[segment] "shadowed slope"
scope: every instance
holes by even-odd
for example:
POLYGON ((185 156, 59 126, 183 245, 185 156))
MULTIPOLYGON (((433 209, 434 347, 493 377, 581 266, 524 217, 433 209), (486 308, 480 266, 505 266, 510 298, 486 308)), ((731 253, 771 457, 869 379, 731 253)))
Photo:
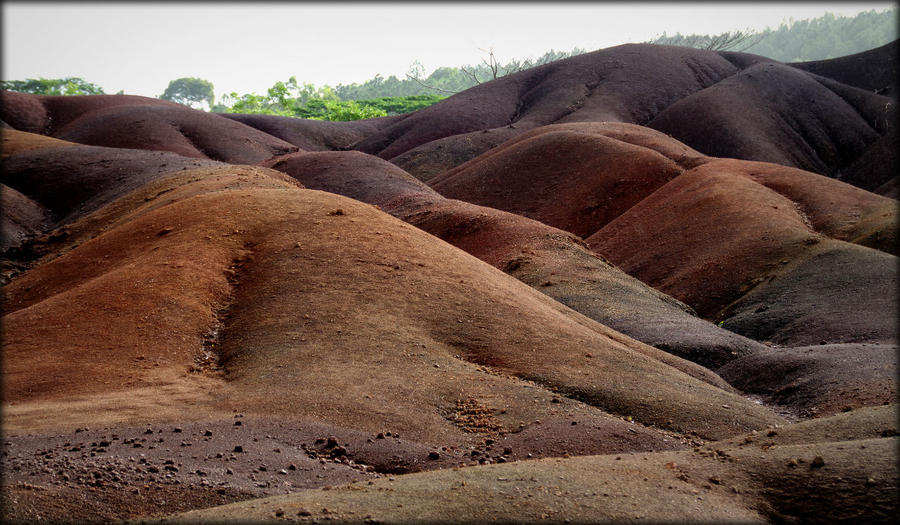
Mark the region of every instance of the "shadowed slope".
MULTIPOLYGON (((372 204, 514 276, 541 292, 593 319, 637 339, 706 366, 718 366, 758 345, 752 341, 718 328, 706 321, 697 318, 688 307, 652 289, 595 256, 570 234, 520 216, 455 200, 444 199, 431 189, 388 162, 357 152, 330 152, 326 153, 299 153, 273 159, 265 164, 293 176, 307 187, 341 194, 372 204)), ((725 386, 718 378, 699 369, 669 358, 668 363, 696 377, 720 386, 725 386)), ((626 131, 635 127, 622 124, 626 131)))
MULTIPOLYGON (((834 177, 860 157, 880 136, 872 116, 860 114, 857 105, 880 100, 882 106, 891 100, 867 93, 861 101, 848 100, 804 72, 783 64, 764 63, 754 65, 715 85, 681 100, 662 111, 648 126, 666 133, 707 155, 770 162, 799 168, 834 177)), ((839 91, 849 91, 854 88, 834 86, 839 91)))
POLYGON ((406 116, 401 115, 354 121, 342 122, 320 121, 272 115, 220 113, 220 116, 233 120, 254 128, 292 144, 305 151, 348 150, 356 143, 406 116))
POLYGON ((24 240, 46 230, 50 222, 49 213, 44 207, 14 189, 0 183, 0 209, 2 209, 2 223, 0 223, 0 250, 5 250, 20 243, 24 240))
POLYGON ((89 112, 117 106, 151 105, 173 107, 184 107, 172 102, 153 98, 128 95, 51 96, 45 95, 35 95, 3 90, 0 94, 0 117, 15 129, 26 132, 49 135, 84 114, 89 112))
POLYGON ((898 345, 892 344, 844 343, 769 349, 739 358, 718 369, 719 373, 735 386, 748 393, 761 395, 767 400, 803 417, 825 416, 860 407, 886 405, 897 401, 896 376, 898 345))
POLYGON ((737 71, 733 65, 714 52, 676 47, 627 44, 569 58, 510 75, 476 86, 417 112, 358 143, 356 149, 389 159, 430 141, 458 134, 504 127, 512 124, 523 130, 556 122, 589 121, 622 121, 642 124, 649 121, 663 108, 683 97, 713 84, 737 71))
POLYGON ((896 40, 880 47, 851 55, 825 60, 794 63, 788 64, 792 67, 818 75, 833 79, 839 82, 878 94, 890 97, 895 97, 897 79, 899 71, 897 65, 900 41, 896 40))
MULTIPOLYGON (((763 408, 694 379, 646 356, 644 346, 581 316, 469 256, 368 206, 342 197, 288 187, 228 189, 229 180, 215 180, 213 172, 194 183, 222 189, 197 195, 186 173, 161 200, 159 187, 146 188, 132 200, 144 210, 127 216, 100 235, 19 277, 6 287, 6 400, 17 402, 19 417, 38 417, 40 402, 54 400, 49 413, 67 406, 59 396, 71 399, 99 392, 125 392, 139 404, 144 398, 132 390, 174 388, 203 405, 315 418, 370 431, 389 426, 415 438, 441 442, 461 435, 447 415, 459 400, 471 397, 508 410, 495 418, 504 429, 532 420, 534 387, 506 375, 528 378, 613 412, 633 414, 637 420, 719 436, 775 421, 763 408), (202 338, 214 323, 213 312, 229 304, 218 349, 228 375, 216 402, 207 398, 210 386, 182 370, 203 352, 202 338), (29 360, 36 347, 53 349, 42 366, 29 360), (85 354, 81 341, 95 340, 100 329, 104 340, 85 354), (96 314, 86 319, 69 316, 75 305, 96 314), (489 366, 501 375, 481 375, 480 366, 489 366), (228 275, 240 283, 229 293, 228 275), (59 360, 73 363, 67 369, 56 366, 59 360)), ((122 400, 115 418, 133 418, 142 412, 122 400)), ((595 409, 569 401, 562 406, 589 416, 595 409)), ((160 399, 160 414, 188 414, 160 399)))
POLYGON ((896 190, 900 180, 897 168, 900 164, 897 154, 900 144, 897 127, 892 127, 862 155, 840 175, 839 179, 846 182, 879 194, 896 199, 900 196, 896 190))
POLYGON ((48 147, 26 150, 12 155, 2 163, 2 182, 27 196, 48 209, 57 226, 70 222, 91 212, 149 181, 168 173, 204 166, 222 165, 211 160, 188 158, 174 153, 66 144, 65 147, 48 147))
POLYGON ((136 105, 111 107, 88 112, 58 129, 53 136, 78 143, 100 146, 168 151, 195 158, 206 158, 232 163, 252 164, 273 156, 295 151, 297 147, 282 140, 230 119, 181 106, 136 105))

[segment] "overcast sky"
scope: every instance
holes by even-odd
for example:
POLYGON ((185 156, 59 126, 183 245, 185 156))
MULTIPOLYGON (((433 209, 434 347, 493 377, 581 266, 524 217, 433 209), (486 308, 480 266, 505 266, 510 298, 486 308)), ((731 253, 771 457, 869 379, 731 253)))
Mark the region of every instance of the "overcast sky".
POLYGON ((777 28, 783 21, 821 16, 825 11, 852 16, 861 11, 892 9, 894 2, 794 3, 751 2, 647 3, 582 2, 570 3, 408 3, 202 3, 102 2, 41 3, 3 1, 2 77, 6 79, 81 77, 102 86, 107 91, 158 97, 172 79, 189 76, 204 78, 214 83, 217 96, 233 91, 264 93, 274 82, 295 75, 299 81, 333 85, 365 81, 376 74, 404 76, 414 60, 420 60, 428 74, 436 67, 478 63, 485 54, 480 49, 493 48, 499 59, 537 57, 551 49, 568 51, 576 47, 593 50, 630 42, 642 42, 663 34, 714 34, 736 29, 777 28))

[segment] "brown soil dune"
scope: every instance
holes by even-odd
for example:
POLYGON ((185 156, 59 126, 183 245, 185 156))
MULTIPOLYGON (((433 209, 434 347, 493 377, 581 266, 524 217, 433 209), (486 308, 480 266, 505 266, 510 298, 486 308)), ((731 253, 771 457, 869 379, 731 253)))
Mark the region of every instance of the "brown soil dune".
POLYGON ((449 136, 512 125, 523 130, 556 122, 593 121, 619 121, 643 124, 649 121, 662 109, 681 98, 711 85, 736 72, 737 68, 714 52, 675 47, 627 44, 577 56, 503 77, 498 80, 479 85, 417 112, 359 143, 356 149, 388 159, 431 141, 449 136))
POLYGON ((545 126, 515 138, 479 157, 430 180, 429 184, 444 196, 517 213, 586 238, 658 188, 681 173, 681 163, 689 166, 704 160, 702 155, 660 134, 639 126, 615 123, 581 123, 545 126))
POLYGON ((898 346, 894 344, 847 343, 787 348, 775 348, 742 357, 718 369, 719 373, 737 387, 748 393, 761 395, 769 402, 778 404, 801 417, 825 416, 859 407, 886 405, 897 401, 896 379, 898 346))
POLYGON ((868 93, 856 93, 862 100, 846 100, 841 95, 854 89, 846 86, 837 93, 808 74, 786 65, 774 63, 765 63, 752 66, 704 90, 684 98, 665 109, 647 125, 668 134, 707 155, 769 162, 790 166, 834 177, 861 156, 880 137, 875 114, 859 113, 859 103, 881 104, 882 110, 892 99, 868 93))
POLYGON ((148 182, 168 173, 205 166, 222 165, 210 160, 185 157, 174 153, 77 145, 64 142, 62 147, 56 146, 22 150, 5 159, 2 166, 2 179, 4 184, 20 192, 47 208, 52 215, 56 226, 65 224, 83 216, 118 198, 148 182))
POLYGON ((178 105, 174 106, 140 105, 128 106, 122 105, 90 111, 58 129, 54 134, 58 138, 89 145, 174 152, 187 157, 204 158, 239 164, 253 164, 273 156, 297 151, 297 147, 282 140, 230 119, 178 105))
POLYGON ((42 420, 61 427, 105 413, 106 403, 116 403, 120 410, 101 416, 116 421, 142 421, 201 413, 226 413, 235 408, 255 413, 314 418, 369 431, 390 427, 417 440, 456 445, 470 440, 453 421, 457 403, 470 398, 495 411, 496 424, 513 431, 563 415, 605 418, 594 406, 644 422, 719 437, 778 420, 753 403, 692 378, 646 355, 651 349, 579 315, 471 257, 364 204, 325 193, 301 190, 261 173, 228 173, 229 168, 211 168, 157 181, 126 197, 131 206, 108 206, 89 222, 108 225, 104 233, 21 275, 5 288, 5 399, 16 407, 4 420, 12 427, 35 425, 42 420), (216 327, 216 312, 226 308, 217 348, 227 381, 185 370, 204 364, 204 336, 216 327), (556 407, 546 387, 588 403, 565 400, 556 407), (95 315, 72 318, 74 306, 95 315), (38 350, 47 356, 39 364, 30 359, 38 350), (85 353, 84 341, 103 340, 85 353), (94 398, 89 407, 77 403, 94 398))
POLYGON ((519 134, 520 130, 508 126, 480 131, 460 134, 434 140, 421 145, 404 152, 388 160, 418 179, 427 182, 433 178, 480 155, 514 137, 519 134))
MULTIPOLYGON (((589 317, 639 340, 705 366, 719 366, 759 345, 698 318, 687 306, 656 291, 597 257, 571 235, 536 221, 490 208, 444 198, 397 167, 376 157, 356 152, 295 153, 270 160, 264 165, 287 173, 309 188, 337 193, 374 205, 514 276, 545 294, 589 317)), ((708 382, 724 386, 716 377, 672 360, 672 365, 708 382)), ((612 124, 602 127, 608 134, 617 129, 633 131, 634 126, 612 124)), ((566 127, 586 127, 579 124, 566 127)))
POLYGON ((9 92, 4 92, 2 98, 2 118, 17 130, 47 135, 73 142, 89 145, 174 152, 188 157, 213 159, 233 163, 253 164, 272 156, 297 151, 297 147, 273 136, 219 115, 198 111, 176 103, 146 97, 122 95, 70 96, 46 96, 9 92))
POLYGON ((0 114, 3 120, 17 130, 38 134, 51 135, 64 126, 77 119, 86 113, 118 106, 126 106, 149 105, 171 107, 185 107, 172 102, 148 97, 125 95, 58 96, 34 95, 3 90, 0 94, 0 114))
POLYGON ((374 133, 403 118, 402 115, 355 121, 337 122, 301 119, 290 117, 271 115, 222 113, 221 116, 231 119, 283 140, 296 146, 302 151, 348 150, 367 136, 374 133))
MULTIPOLYGON (((868 221, 889 225, 891 200, 856 190, 848 185, 821 177, 817 186, 815 175, 806 175, 809 184, 804 191, 775 182, 785 175, 781 167, 717 159, 685 172, 636 205, 588 239, 591 247, 630 274, 692 306, 704 317, 715 318, 723 308, 762 282, 777 275, 785 264, 805 258, 816 243, 834 243, 817 230, 854 239, 856 229, 866 230, 868 221), (867 202, 865 216, 854 204, 843 213, 833 208, 828 214, 823 206, 829 203, 856 202, 855 198, 867 202), (754 180, 754 173, 764 173, 770 169, 773 174, 768 183, 784 195, 754 180), (839 192, 840 197, 827 197, 828 192, 839 192)), ((876 322, 884 322, 890 312, 878 312, 859 304, 876 322)), ((846 272, 863 271, 860 264, 842 270, 846 272)), ((881 285, 889 285, 892 276, 883 276, 881 285)))
POLYGON ((810 345, 822 342, 895 342, 898 335, 896 321, 898 317, 897 295, 886 292, 897 289, 897 257, 879 251, 839 242, 822 242, 760 284, 722 312, 720 316, 728 329, 757 340, 771 341, 781 345, 810 345))
POLYGON ((794 63, 788 64, 792 67, 818 75, 833 79, 839 82, 885 96, 896 98, 896 86, 898 75, 898 48, 900 40, 896 40, 880 47, 855 54, 826 60, 794 63))
MULTIPOLYGON (((342 522, 377 521, 382 522, 437 521, 449 523, 568 522, 615 522, 636 520, 654 522, 720 522, 735 523, 799 521, 817 523, 863 519, 875 523, 891 523, 898 507, 898 495, 889 487, 897 485, 897 438, 757 445, 758 437, 750 435, 739 444, 703 447, 688 451, 665 452, 553 459, 413 474, 394 479, 344 485, 328 491, 308 491, 169 516, 167 523, 230 522, 236 520, 262 520, 303 521, 327 519, 342 522), (866 468, 859 468, 859 456, 867 457, 866 468)), ((773 437, 791 427, 768 432, 773 437)))
POLYGON ((27 151, 46 148, 71 146, 76 144, 34 133, 20 131, 10 128, 2 130, 2 149, 0 149, 0 159, 5 160, 13 155, 27 151))
POLYGON ((323 152, 295 153, 273 158, 261 163, 263 166, 281 171, 295 178, 306 187, 338 194, 386 209, 390 209, 396 200, 405 201, 412 200, 416 202, 444 200, 437 192, 392 164, 370 155, 355 151, 349 152, 323 152))

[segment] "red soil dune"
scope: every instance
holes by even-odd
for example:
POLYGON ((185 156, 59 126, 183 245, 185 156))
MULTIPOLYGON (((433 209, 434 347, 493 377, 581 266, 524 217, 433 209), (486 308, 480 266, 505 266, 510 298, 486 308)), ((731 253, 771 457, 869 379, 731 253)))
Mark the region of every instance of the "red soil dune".
POLYGON ((18 93, 3 94, 3 118, 18 130, 50 135, 68 141, 89 145, 174 152, 187 157, 206 158, 234 163, 255 163, 275 155, 296 151, 297 147, 277 138, 221 116, 191 109, 179 104, 145 97, 118 95, 103 95, 78 97, 29 95, 18 93))
POLYGON ((315 122, 268 116, 207 114, 155 99, 123 96, 45 97, 2 92, 3 151, 0 279, 3 283, 3 519, 17 521, 144 518, 279 494, 282 499, 255 501, 174 518, 205 519, 540 521, 891 521, 896 514, 897 202, 867 191, 897 192, 893 99, 872 92, 884 83, 879 67, 894 47, 813 66, 785 65, 754 55, 631 44, 582 55, 485 83, 414 114, 350 123, 315 122), (652 122, 689 143, 644 126, 652 122), (367 484, 307 492, 353 481, 367 484), (710 150, 741 159, 709 157, 710 150))
POLYGON ((517 213, 586 238, 664 184, 681 173, 680 163, 690 165, 703 160, 702 155, 660 134, 639 126, 614 123, 578 123, 542 127, 513 139, 477 158, 430 180, 428 184, 445 196, 517 213))
POLYGON ((828 239, 826 235, 854 240, 874 236, 870 229, 872 224, 889 235, 896 212, 891 200, 858 190, 848 185, 811 174, 793 173, 775 165, 724 160, 717 160, 688 171, 661 188, 589 238, 588 243, 597 251, 639 279, 689 304, 705 317, 716 317, 722 308, 774 274, 785 264, 807 257, 811 247, 828 239), (806 179, 806 186, 784 182, 792 175, 806 179), (766 170, 774 175, 767 180, 778 192, 758 182, 754 178, 766 180, 766 170))
MULTIPOLYGON (((520 279, 539 291, 591 318, 637 339, 705 366, 718 366, 760 345, 735 335, 698 318, 688 307, 652 289, 592 254, 572 235, 525 217, 442 197, 433 190, 395 166, 376 157, 356 152, 294 153, 268 161, 264 165, 288 173, 309 188, 337 193, 374 205, 520 279)), ((698 378, 724 386, 715 378, 674 360, 669 363, 698 378)), ((608 125, 603 128, 612 135, 615 130, 634 132, 633 126, 608 125)), ((566 125, 582 129, 588 125, 566 125)))
POLYGON ((56 131, 55 136, 69 141, 92 145, 123 148, 134 148, 173 152, 187 157, 204 158, 233 163, 252 164, 273 156, 297 150, 296 146, 229 119, 179 106, 175 107, 146 105, 136 106, 120 106, 88 112, 56 131))
POLYGON ((647 355, 654 350, 577 314, 485 264, 365 204, 320 192, 304 191, 251 168, 211 168, 159 180, 69 227, 73 232, 106 223, 107 231, 24 273, 5 288, 5 399, 14 406, 4 419, 11 428, 47 423, 59 429, 90 417, 133 422, 225 415, 234 409, 252 413, 316 419, 367 431, 389 428, 430 443, 460 444, 469 440, 448 417, 458 401, 472 398, 497 410, 496 423, 514 431, 536 419, 553 419, 555 409, 536 417, 552 397, 523 378, 585 402, 567 401, 559 408, 603 419, 596 407, 643 422, 720 437, 777 421, 774 415, 748 401, 684 374, 647 355), (216 349, 227 380, 186 371, 203 361, 203 338, 216 324, 216 311, 227 308, 216 349), (75 306, 94 315, 72 318, 75 306), (102 417, 108 402, 120 408, 102 417), (35 352, 45 352, 46 359, 34 363, 35 352), (86 352, 84 342, 103 340, 86 352), (97 401, 83 408, 79 399, 97 401), (535 395, 547 403, 535 405, 535 395))
POLYGON ((169 101, 139 96, 123 95, 64 96, 34 95, 9 91, 2 91, 0 113, 2 119, 17 130, 40 134, 51 135, 56 131, 87 113, 118 106, 126 106, 149 105, 180 108, 185 107, 169 101))
POLYGON ((416 202, 444 200, 437 192, 396 166, 370 155, 355 152, 330 152, 296 153, 273 158, 261 163, 265 167, 272 168, 290 175, 309 188, 331 192, 387 209, 395 205, 393 201, 398 199, 402 202, 412 200, 416 202))

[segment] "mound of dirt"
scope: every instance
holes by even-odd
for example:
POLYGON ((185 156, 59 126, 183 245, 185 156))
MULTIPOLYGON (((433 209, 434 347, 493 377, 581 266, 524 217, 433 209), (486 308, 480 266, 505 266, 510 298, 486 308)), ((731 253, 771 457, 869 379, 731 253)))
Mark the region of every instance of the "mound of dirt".
POLYGON ((427 182, 436 176, 441 174, 474 158, 514 137, 521 132, 517 129, 509 126, 459 134, 431 141, 411 149, 389 160, 418 179, 427 182))
POLYGON ((301 119, 290 117, 270 115, 221 113, 221 116, 234 120, 295 145, 302 151, 348 150, 364 138, 403 118, 405 116, 391 116, 357 121, 337 122, 301 119))
POLYGON ((0 114, 3 120, 17 130, 38 134, 51 135, 62 127, 75 120, 86 113, 118 106, 148 105, 174 107, 185 107, 169 101, 139 96, 125 95, 56 96, 35 95, 3 90, 0 94, 0 114))
MULTIPOLYGON (((860 114, 856 104, 849 101, 808 74, 786 65, 775 63, 763 63, 752 66, 708 88, 680 100, 664 110, 646 125, 668 134, 707 155, 769 162, 790 166, 834 177, 861 156, 881 136, 872 122, 860 114)), ((890 99, 866 93, 867 101, 878 101, 883 107, 890 99)))
MULTIPOLYGON (((295 153, 264 164, 298 179, 305 187, 341 194, 374 205, 510 274, 548 296, 601 323, 675 355, 706 366, 718 366, 760 345, 698 318, 689 307, 656 291, 619 270, 586 249, 576 237, 539 222, 494 209, 444 198, 393 165, 376 157, 354 152, 295 153)), ((707 382, 727 388, 717 377, 671 359, 669 364, 707 382)), ((635 131, 631 125, 605 125, 604 131, 611 134, 615 129, 635 131)), ((581 124, 560 126, 581 128, 581 124)))
POLYGON ((442 200, 441 196, 431 188, 394 165, 373 156, 355 152, 334 152, 296 153, 278 157, 265 161, 260 165, 283 172, 297 179, 306 187, 338 194, 386 209, 391 206, 392 201, 399 199, 420 201, 424 199, 429 201, 442 200))
POLYGON ((848 183, 897 200, 898 195, 895 189, 900 181, 897 168, 900 164, 897 153, 900 148, 900 141, 896 127, 890 127, 886 133, 871 146, 851 165, 844 172, 840 174, 838 178, 848 183))
POLYGON ((692 451, 645 453, 547 460, 422 473, 368 483, 352 483, 326 491, 308 491, 169 516, 167 523, 203 523, 211 521, 264 520, 300 521, 319 520, 391 522, 418 521, 505 523, 569 522, 614 522, 644 520, 651 522, 733 522, 748 523, 799 520, 809 522, 864 519, 868 522, 889 523, 898 507, 898 496, 890 487, 897 485, 897 439, 881 438, 855 441, 763 447, 698 448, 692 451), (865 469, 858 468, 859 456, 867 457, 865 469))
POLYGON ((794 63, 788 64, 798 69, 833 79, 839 82, 885 96, 896 98, 897 90, 898 66, 898 48, 900 40, 896 40, 880 47, 852 55, 825 60, 794 63))
MULTIPOLYGON (((898 348, 896 344, 847 343, 788 348, 777 348, 751 354, 733 361, 717 371, 735 386, 749 393, 763 396, 767 401, 781 405, 801 417, 826 416, 860 407, 886 405, 897 401, 896 377, 898 348)), ((893 414, 896 422, 896 405, 893 414)))
POLYGON ((681 173, 679 162, 699 162, 703 156, 663 136, 636 125, 584 123, 546 126, 520 136, 458 167, 430 180, 429 185, 445 196, 516 213, 586 238, 658 188, 681 173))
POLYGON ((784 266, 778 273, 760 284, 720 314, 727 329, 757 340, 771 341, 778 344, 802 346, 830 342, 895 342, 898 336, 897 325, 892 321, 898 319, 898 297, 883 290, 897 290, 897 257, 882 252, 845 243, 830 241, 819 243, 802 256, 784 266))
POLYGON ((120 105, 89 111, 68 123, 57 128, 53 136, 66 140, 89 145, 174 152, 187 157, 210 159, 239 164, 254 164, 270 157, 296 151, 297 147, 282 140, 230 119, 178 105, 172 106, 144 105, 120 105))
MULTIPOLYGON (((764 281, 774 279, 788 263, 806 258, 815 245, 828 239, 823 233, 853 237, 856 226, 868 220, 881 222, 889 201, 826 178, 808 175, 803 192, 775 181, 784 180, 782 168, 764 164, 744 164, 736 161, 716 160, 685 172, 627 211, 587 240, 591 247, 630 274, 693 307, 704 317, 717 319, 724 308, 764 281), (836 208, 824 209, 828 203, 856 203, 855 198, 867 202, 868 214, 864 216, 854 204, 843 216, 836 208), (768 183, 784 195, 755 180, 753 174, 765 173, 770 166, 774 175, 768 183), (827 192, 839 192, 843 197, 829 197, 827 192)), ((857 307, 882 322, 888 313, 866 305, 866 300, 857 307)), ((841 267, 848 277, 865 271, 860 263, 841 267)), ((811 300, 807 305, 821 304, 811 300)))
POLYGON ((627 44, 580 55, 516 73, 474 87, 413 114, 360 142, 355 148, 388 159, 431 141, 455 135, 512 126, 523 131, 539 126, 559 122, 594 121, 616 121, 643 124, 649 121, 660 111, 677 100, 711 85, 737 72, 737 68, 715 52, 677 47, 627 44))
POLYGON ((205 166, 222 165, 210 160, 185 157, 175 153, 64 144, 64 146, 44 147, 37 149, 26 149, 5 159, 2 165, 2 175, 4 184, 20 192, 46 208, 52 214, 53 222, 57 226, 76 220, 148 182, 168 173, 205 166))
POLYGON ((610 418, 596 407, 646 423, 714 437, 763 426, 778 419, 760 406, 695 379, 647 355, 656 351, 583 317, 491 267, 369 206, 343 197, 302 189, 260 173, 232 173, 224 167, 175 176, 142 187, 125 208, 105 207, 121 217, 92 218, 88 223, 108 225, 103 233, 28 271, 7 286, 4 318, 7 401, 17 405, 4 419, 9 426, 27 426, 42 421, 60 426, 89 417, 117 421, 154 418, 189 417, 205 405, 204 413, 223 413, 238 407, 251 413, 309 417, 367 431, 390 428, 424 442, 458 445, 472 440, 453 416, 457 401, 473 398, 495 415, 489 428, 517 430, 561 412, 576 417, 610 418), (224 368, 226 380, 187 369, 224 368), (576 399, 551 403, 551 388, 576 399), (79 319, 69 315, 74 307, 96 313, 79 319), (30 359, 37 349, 51 353, 39 364, 30 359), (104 341, 85 353, 83 341, 104 341), (264 180, 264 188, 253 188, 255 178, 264 180), (214 347, 203 343, 212 332, 214 347))
POLYGON ((0 207, 3 211, 0 226, 0 250, 4 251, 13 246, 20 244, 25 239, 46 231, 50 223, 49 212, 42 206, 14 189, 0 183, 0 207))

